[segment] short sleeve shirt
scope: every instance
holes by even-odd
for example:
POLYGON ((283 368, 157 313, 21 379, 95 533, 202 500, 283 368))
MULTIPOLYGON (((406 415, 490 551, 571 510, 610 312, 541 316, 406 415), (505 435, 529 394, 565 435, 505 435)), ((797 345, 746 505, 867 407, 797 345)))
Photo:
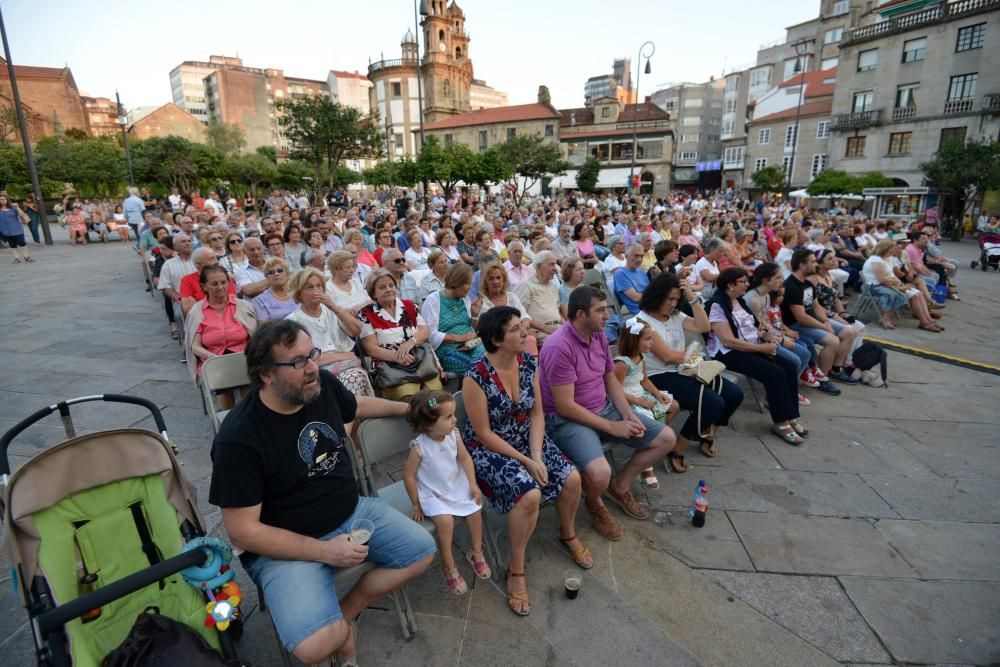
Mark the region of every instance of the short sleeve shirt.
POLYGON ((791 306, 797 305, 803 306, 807 314, 812 315, 813 311, 814 297, 814 288, 810 283, 799 281, 794 274, 788 277, 784 282, 785 295, 781 305, 782 317, 784 321, 790 324, 794 324, 798 322, 791 310, 791 306))
MULTIPOLYGON (((683 323, 689 316, 678 310, 670 318, 662 322, 644 312, 640 312, 637 317, 647 323, 663 340, 670 349, 678 352, 685 350, 686 340, 683 323)), ((651 376, 663 373, 678 371, 678 363, 667 364, 651 351, 645 354, 645 358, 647 365, 647 374, 651 376)))
POLYGON ((615 292, 623 304, 628 309, 631 314, 635 314, 639 312, 639 304, 625 293, 629 288, 634 289, 641 295, 648 286, 650 281, 648 276, 642 268, 631 269, 627 268, 622 268, 615 272, 614 277, 615 292))
POLYGON ((591 412, 600 412, 607 402, 607 394, 604 382, 605 375, 614 371, 613 360, 605 334, 601 332, 593 333, 589 342, 584 341, 571 323, 566 322, 547 338, 541 350, 539 359, 540 375, 540 387, 544 411, 547 416, 556 412, 551 390, 552 386, 573 385, 575 402, 591 412))

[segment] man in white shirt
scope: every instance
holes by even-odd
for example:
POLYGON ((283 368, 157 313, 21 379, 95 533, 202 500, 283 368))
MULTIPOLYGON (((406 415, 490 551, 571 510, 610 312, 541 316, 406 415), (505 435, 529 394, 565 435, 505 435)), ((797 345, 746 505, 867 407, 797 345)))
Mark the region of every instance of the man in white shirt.
POLYGON ((504 262, 503 266, 506 271, 508 276, 509 290, 515 292, 521 284, 530 278, 534 274, 534 270, 528 265, 523 262, 524 254, 524 246, 522 242, 518 240, 514 240, 507 246, 508 252, 508 259, 504 262))
POLYGON ((576 244, 572 239, 572 227, 568 224, 562 224, 559 228, 558 236, 552 243, 552 252, 561 264, 570 259, 575 258, 579 258, 579 253, 576 244))
POLYGON ((184 202, 177 187, 171 187, 171 193, 168 197, 168 201, 170 205, 172 212, 176 213, 179 212, 183 212, 184 202))
POLYGON ((217 192, 213 191, 209 193, 209 198, 205 200, 205 211, 214 216, 222 216, 225 212, 225 207, 221 201, 217 192))
POLYGON ((300 210, 304 210, 309 208, 309 200, 305 193, 301 193, 295 201, 295 207, 300 210))
POLYGON ((250 237, 245 240, 244 249, 248 262, 246 266, 236 268, 235 279, 238 293, 247 298, 254 298, 268 288, 268 284, 264 273, 265 255, 265 249, 261 239, 254 237, 250 237))
MULTIPOLYGON (((192 238, 187 234, 182 232, 173 237, 175 255, 166 261, 161 268, 158 286, 171 300, 175 319, 178 323, 182 322, 183 313, 179 294, 181 279, 186 275, 195 271, 195 266, 192 255, 193 251, 193 245, 192 238)), ((183 338, 184 332, 183 327, 179 327, 180 334, 183 338)), ((186 354, 182 354, 182 362, 186 362, 186 354)))

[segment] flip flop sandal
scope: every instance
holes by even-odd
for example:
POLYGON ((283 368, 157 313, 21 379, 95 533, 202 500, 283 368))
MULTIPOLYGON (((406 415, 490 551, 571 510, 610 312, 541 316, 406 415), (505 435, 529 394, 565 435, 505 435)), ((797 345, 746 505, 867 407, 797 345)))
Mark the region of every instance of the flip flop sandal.
POLYGON ((25 257, 25 262, 32 263, 34 260, 29 256, 27 257, 25 257))
POLYGON ((478 552, 471 552, 466 553, 466 559, 472 567, 477 577, 481 579, 490 579, 493 573, 485 559, 482 551, 478 552))
POLYGON ((642 480, 645 486, 652 489, 659 489, 659 482, 652 468, 648 468, 641 473, 642 480))
POLYGON ((462 595, 468 592, 467 584, 460 572, 455 568, 450 571, 451 572, 445 571, 445 582, 449 589, 454 593, 458 595, 462 595))
POLYGON ((703 456, 710 458, 714 458, 717 453, 715 450, 715 444, 714 440, 708 438, 699 440, 699 449, 703 456))
POLYGON ((668 452, 666 456, 667 462, 666 466, 669 472, 677 474, 682 474, 687 472, 687 468, 684 463, 684 455, 679 455, 673 452, 668 452))
POLYGON ((789 420, 796 434, 802 438, 806 438, 810 433, 809 429, 804 426, 797 420, 789 420))
MULTIPOLYGON (((515 615, 524 617, 529 615, 530 611, 530 601, 526 591, 508 591, 508 606, 515 615)), ((524 572, 518 573, 513 572, 508 569, 506 572, 508 578, 513 577, 525 577, 524 572)))
POLYGON ((797 446, 803 444, 804 440, 795 432, 793 427, 787 425, 780 427, 776 425, 772 425, 771 432, 789 444, 797 446))
POLYGON ((578 537, 574 535, 569 538, 559 538, 560 541, 569 552, 571 556, 577 565, 584 569, 590 569, 594 566, 591 550, 584 545, 582 549, 574 550, 570 543, 578 537))

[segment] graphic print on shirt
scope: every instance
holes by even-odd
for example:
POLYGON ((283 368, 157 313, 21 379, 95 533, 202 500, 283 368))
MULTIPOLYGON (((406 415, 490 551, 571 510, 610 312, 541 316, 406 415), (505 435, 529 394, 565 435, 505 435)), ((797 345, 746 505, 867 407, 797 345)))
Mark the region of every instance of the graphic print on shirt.
POLYGON ((325 422, 314 421, 308 423, 300 432, 297 443, 298 453, 307 466, 307 478, 324 477, 334 472, 347 440, 338 434, 325 422))

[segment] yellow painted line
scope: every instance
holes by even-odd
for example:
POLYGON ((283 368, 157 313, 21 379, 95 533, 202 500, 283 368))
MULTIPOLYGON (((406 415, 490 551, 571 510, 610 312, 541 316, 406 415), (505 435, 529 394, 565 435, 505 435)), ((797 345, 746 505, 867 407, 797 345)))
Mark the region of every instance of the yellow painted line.
POLYGON ((983 372, 1000 375, 1000 367, 927 350, 865 335, 865 340, 870 340, 879 344, 886 348, 924 358, 983 372))

